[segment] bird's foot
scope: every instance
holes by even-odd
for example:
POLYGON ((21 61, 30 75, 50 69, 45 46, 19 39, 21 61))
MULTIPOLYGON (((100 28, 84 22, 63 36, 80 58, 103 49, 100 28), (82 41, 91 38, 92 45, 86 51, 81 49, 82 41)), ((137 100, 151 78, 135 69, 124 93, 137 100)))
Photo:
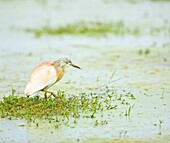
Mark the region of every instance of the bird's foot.
POLYGON ((45 92, 44 96, 46 100, 47 99, 51 97, 51 95, 54 96, 56 98, 58 98, 58 96, 52 92, 51 91, 43 90, 45 92), (50 95, 48 97, 47 94, 48 92, 50 95))
POLYGON ((51 95, 55 97, 53 98, 58 98, 58 96, 52 92, 51 93, 50 97, 51 95))

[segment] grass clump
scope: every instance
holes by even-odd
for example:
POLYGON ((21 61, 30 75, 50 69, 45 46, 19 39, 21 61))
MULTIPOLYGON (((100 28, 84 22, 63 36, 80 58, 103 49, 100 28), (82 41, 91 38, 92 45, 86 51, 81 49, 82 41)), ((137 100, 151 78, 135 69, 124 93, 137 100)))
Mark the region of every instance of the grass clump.
MULTIPOLYGON (((6 118, 10 120, 15 119, 25 119, 29 122, 31 122, 35 123, 36 120, 41 120, 45 122, 53 123, 58 127, 62 122, 66 124, 71 120, 76 124, 78 118, 89 118, 94 119, 95 117, 96 121, 100 115, 101 117, 105 116, 113 116, 111 110, 114 110, 114 114, 117 109, 119 109, 118 112, 120 112, 121 107, 125 108, 130 104, 125 104, 128 100, 136 99, 133 94, 129 92, 127 93, 122 94, 118 94, 115 90, 108 88, 107 88, 97 93, 81 93, 77 95, 69 95, 63 92, 64 91, 59 91, 57 95, 59 97, 57 98, 50 98, 46 99, 38 96, 27 98, 29 97, 19 97, 15 95, 15 91, 13 88, 10 96, 4 97, 3 98, 0 102, 0 118, 6 118), (120 104, 123 102, 124 104, 120 104)), ((127 110, 125 116, 130 116, 131 114, 131 110, 134 106, 130 106, 127 110)), ((108 124, 103 119, 102 122, 96 122, 95 125, 99 124, 101 125, 108 124)), ((105 117, 102 119, 106 118, 108 117, 105 117)))
POLYGON ((58 94, 58 98, 51 98, 47 99, 43 98, 37 96, 29 98, 27 97, 20 97, 13 95, 7 97, 3 97, 3 99, 0 103, 0 117, 2 118, 15 119, 19 118, 23 118, 29 121, 33 121, 37 119, 49 120, 50 122, 54 120, 57 122, 62 118, 62 120, 68 119, 70 117, 79 118, 80 116, 88 118, 94 118, 97 111, 100 111, 104 109, 106 105, 102 104, 102 102, 103 98, 97 95, 93 95, 93 94, 88 95, 84 93, 78 96, 72 95, 68 96, 63 92, 59 92, 58 94))

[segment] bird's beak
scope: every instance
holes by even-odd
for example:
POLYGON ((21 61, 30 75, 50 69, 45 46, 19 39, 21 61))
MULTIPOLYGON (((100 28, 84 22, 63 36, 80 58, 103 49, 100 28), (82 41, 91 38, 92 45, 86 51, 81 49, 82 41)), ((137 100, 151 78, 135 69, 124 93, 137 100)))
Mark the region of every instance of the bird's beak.
POLYGON ((82 69, 80 67, 71 63, 70 66, 80 69, 82 69))

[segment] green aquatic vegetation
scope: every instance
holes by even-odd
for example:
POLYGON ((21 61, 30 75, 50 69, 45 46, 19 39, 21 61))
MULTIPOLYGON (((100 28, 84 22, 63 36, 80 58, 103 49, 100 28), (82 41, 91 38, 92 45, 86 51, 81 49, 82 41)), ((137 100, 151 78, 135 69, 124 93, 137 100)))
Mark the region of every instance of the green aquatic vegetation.
POLYGON ((148 49, 143 50, 139 49, 141 50, 138 50, 138 54, 141 55, 149 55, 151 53, 150 49, 146 48, 148 49))
POLYGON ((145 55, 151 54, 150 53, 150 49, 146 49, 145 51, 145 55))
POLYGON ((81 22, 63 25, 61 26, 53 27, 49 25, 46 25, 42 27, 34 28, 25 28, 24 31, 30 33, 34 33, 36 37, 40 37, 43 35, 53 35, 51 36, 60 35, 77 35, 96 36, 104 36, 108 34, 117 35, 136 35, 149 34, 153 35, 162 34, 167 34, 168 27, 166 26, 166 22, 164 27, 152 27, 146 26, 146 28, 144 30, 143 27, 135 26, 127 26, 123 21, 119 21, 114 23, 95 22, 81 22))
POLYGON ((16 90, 12 88, 11 91, 11 95, 14 96, 14 95, 16 91, 16 90))
POLYGON ((159 135, 163 134, 162 133, 161 131, 162 125, 164 122, 163 120, 159 120, 159 123, 158 124, 156 123, 152 125, 160 127, 159 128, 158 136, 159 135))
MULTIPOLYGON (((29 97, 19 97, 15 95, 15 91, 13 88, 10 96, 3 97, 3 99, 0 103, 0 117, 2 118, 6 118, 10 120, 17 119, 25 119, 29 122, 31 122, 35 123, 38 128, 39 124, 37 121, 41 120, 49 123, 49 124, 53 123, 56 129, 57 128, 62 124, 63 121, 66 125, 70 122, 70 119, 72 119, 74 124, 78 123, 78 118, 97 118, 98 115, 104 118, 105 115, 104 112, 110 110, 114 110, 114 113, 118 108, 120 100, 116 97, 122 97, 126 98, 126 96, 128 101, 129 100, 133 98, 129 95, 133 95, 130 92, 127 98, 127 94, 119 94, 115 91, 114 90, 107 87, 106 89, 102 90, 98 93, 81 93, 77 95, 69 94, 64 93, 66 92, 60 91, 58 93, 58 98, 50 98, 46 99, 38 96, 27 98, 29 97)), ((131 105, 127 111, 127 116, 130 116, 131 109, 134 107, 132 106, 131 105)), ((100 124, 106 124, 106 122, 100 122, 100 124)), ((109 116, 113 116, 110 114, 109 112, 109 116)), ((98 124, 96 120, 96 125, 98 124)), ((126 104, 123 105, 126 106, 126 104)))
POLYGON ((163 122, 163 120, 159 120, 159 129, 161 129, 163 122))
POLYGON ((164 124, 163 120, 159 120, 159 131, 158 135, 161 135, 162 134, 161 130, 163 122, 164 124))
POLYGON ((12 91, 12 95, 7 97, 3 97, 3 99, 0 103, 0 117, 3 118, 13 119, 18 118, 23 118, 33 122, 37 119, 49 120, 49 123, 53 122, 51 121, 59 122, 62 120, 69 120, 69 117, 79 118, 81 116, 89 118, 95 118, 95 114, 99 111, 104 110, 102 109, 106 108, 104 104, 102 104, 103 98, 99 96, 96 94, 92 94, 88 95, 83 93, 78 96, 74 95, 67 95, 63 92, 59 92, 58 94, 58 98, 57 99, 53 98, 45 99, 37 96, 35 97, 30 98, 26 97, 21 97, 15 96, 13 90, 12 91))
POLYGON ((140 29, 137 27, 130 28, 125 25, 124 22, 120 21, 119 22, 113 23, 92 22, 79 22, 79 23, 64 25, 66 26, 54 27, 46 26, 38 28, 26 28, 25 31, 28 32, 34 33, 36 37, 39 37, 43 35, 61 35, 65 34, 78 35, 83 35, 94 36, 110 34, 119 35, 131 34, 132 35, 139 35, 140 33, 140 29))
POLYGON ((126 137, 127 133, 127 130, 121 130, 119 133, 119 137, 126 137))
POLYGON ((131 104, 125 112, 125 116, 126 116, 130 117, 132 108, 135 106, 133 104, 131 107, 131 104))
POLYGON ((130 95, 131 99, 135 99, 134 100, 136 99, 134 95, 132 94, 130 95))
POLYGON ((104 125, 108 124, 108 121, 107 120, 103 120, 99 121, 100 120, 95 120, 95 124, 93 125, 97 126, 100 125, 104 125))

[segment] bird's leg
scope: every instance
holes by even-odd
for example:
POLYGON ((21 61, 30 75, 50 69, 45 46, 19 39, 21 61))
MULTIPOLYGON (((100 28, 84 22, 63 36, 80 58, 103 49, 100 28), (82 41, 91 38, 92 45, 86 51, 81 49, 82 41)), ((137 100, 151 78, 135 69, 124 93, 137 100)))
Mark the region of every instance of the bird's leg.
POLYGON ((45 93, 44 94, 44 98, 47 99, 47 93, 48 92, 44 91, 45 93))
POLYGON ((50 95, 46 98, 50 98, 51 97, 51 93, 50 95))
POLYGON ((52 95, 56 98, 58 98, 57 95, 50 91, 46 91, 51 94, 50 97, 52 95))
POLYGON ((57 95, 50 91, 48 91, 44 89, 42 90, 46 93, 44 94, 46 99, 51 97, 52 94, 56 99, 57 97, 57 95), (49 97, 48 95, 47 97, 47 93, 50 93, 49 97))
POLYGON ((47 96, 47 90, 43 89, 42 91, 44 92, 44 97, 46 100, 50 97, 47 96))

